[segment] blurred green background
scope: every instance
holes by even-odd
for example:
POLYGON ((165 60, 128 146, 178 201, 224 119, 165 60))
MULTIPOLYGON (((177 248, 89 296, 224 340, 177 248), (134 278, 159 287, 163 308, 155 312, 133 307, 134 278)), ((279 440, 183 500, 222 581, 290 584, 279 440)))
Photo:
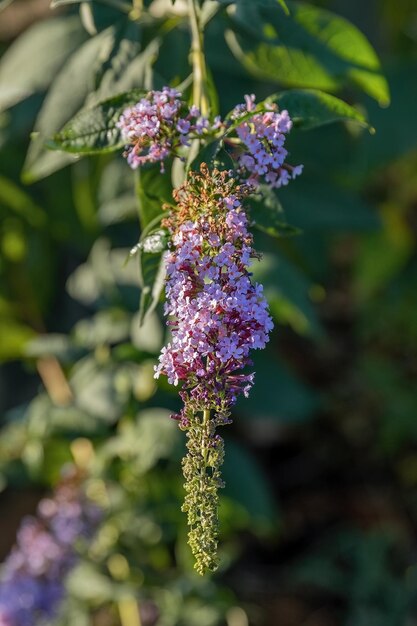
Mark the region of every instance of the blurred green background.
MULTIPOLYGON (((417 7, 414 0, 317 0, 313 4, 346 17, 365 34, 378 52, 391 92, 391 105, 383 107, 350 85, 342 87, 342 96, 365 112, 377 134, 347 123, 292 133, 288 141, 292 163, 304 163, 304 175, 278 195, 289 224, 301 230, 297 236, 274 239, 258 232, 256 242, 265 255, 254 273, 264 285, 276 326, 269 348, 255 359, 256 383, 249 399, 240 401, 234 412, 234 424, 223 431, 226 440, 225 487, 222 494, 221 569, 214 577, 201 579, 193 573, 181 508, 183 436, 168 415, 180 405, 175 392, 163 381, 153 381, 153 367, 165 335, 160 307, 138 327, 139 288, 136 262, 123 263, 139 236, 132 176, 121 156, 107 155, 76 161, 65 153, 49 152, 30 139, 31 132, 46 132, 67 120, 86 97, 94 70, 96 94, 116 75, 132 87, 122 67, 139 53, 132 35, 101 63, 95 44, 71 70, 67 63, 95 31, 94 43, 116 19, 116 9, 97 3, 84 3, 83 26, 76 6, 64 6, 52 14, 47 0, 17 0, 0 12, 0 558, 7 556, 23 514, 34 513, 38 499, 57 484, 62 469, 86 446, 94 449, 94 469, 86 488, 107 512, 93 542, 69 578, 66 603, 57 624, 71 626, 119 626, 117 601, 127 591, 140 604, 143 624, 198 626, 411 626, 417 623, 417 251, 417 7)), ((207 55, 223 114, 253 91, 259 100, 276 90, 281 79, 245 75, 221 37, 225 27, 220 18, 207 25, 207 55)), ((146 32, 134 76, 146 85, 149 59, 155 60, 155 75, 165 83, 187 75, 189 34, 175 16, 158 24, 159 55, 146 32)))

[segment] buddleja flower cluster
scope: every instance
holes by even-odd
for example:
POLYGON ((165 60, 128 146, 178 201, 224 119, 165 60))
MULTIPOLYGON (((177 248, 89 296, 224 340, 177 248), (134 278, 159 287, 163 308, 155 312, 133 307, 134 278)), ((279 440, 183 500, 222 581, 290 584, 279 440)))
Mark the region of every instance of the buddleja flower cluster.
POLYGON ((76 561, 75 545, 81 540, 90 537, 100 518, 100 511, 85 499, 80 490, 79 477, 74 475, 65 479, 56 490, 53 496, 40 501, 36 517, 26 517, 22 523, 17 535, 17 541, 3 567, 0 585, 0 626, 33 626, 37 623, 55 618, 64 594, 64 579, 76 561))
POLYGON ((215 428, 229 422, 230 410, 240 393, 247 396, 252 385, 254 375, 241 372, 250 363, 249 351, 264 348, 273 325, 260 284, 252 283, 248 268, 251 258, 256 255, 252 247, 252 237, 248 230, 248 220, 241 201, 251 190, 245 185, 240 185, 230 172, 209 171, 203 164, 200 173, 191 174, 186 183, 174 192, 176 206, 164 223, 172 235, 172 243, 166 258, 167 276, 165 312, 172 330, 172 340, 162 351, 155 375, 166 374, 172 384, 182 383, 181 396, 185 405, 177 417, 180 427, 188 433, 188 454, 184 462, 185 486, 187 493, 183 509, 188 512, 190 531, 190 544, 196 558, 196 568, 200 573, 216 567, 218 487, 222 486, 219 468, 223 458, 223 443, 215 428))
POLYGON ((179 92, 165 87, 161 92, 151 92, 134 107, 125 111, 118 125, 128 145, 125 154, 132 168, 151 162, 163 161, 170 156, 178 156, 178 147, 189 145, 192 136, 199 136, 202 143, 216 139, 237 162, 234 171, 211 170, 204 163, 199 173, 189 173, 186 182, 173 193, 175 205, 166 207, 170 214, 161 224, 170 233, 169 249, 165 256, 167 273, 165 310, 172 337, 160 356, 154 376, 166 375, 171 384, 180 386, 183 408, 175 418, 186 433, 188 453, 183 462, 186 495, 183 507, 188 516, 190 545, 196 560, 195 567, 200 574, 217 568, 218 516, 218 489, 223 486, 220 470, 224 455, 223 440, 217 433, 217 427, 230 422, 230 411, 240 393, 247 396, 254 381, 254 374, 247 371, 251 350, 264 348, 273 325, 261 285, 252 282, 249 267, 252 258, 256 258, 243 201, 263 183, 278 189, 301 173, 303 167, 286 164, 287 151, 284 145, 292 124, 287 110, 279 111, 275 104, 256 105, 254 96, 246 96, 244 104, 238 105, 224 122, 217 117, 212 124, 194 107, 189 108, 182 100, 179 92))
POLYGON ((178 149, 182 146, 189 146, 192 138, 210 135, 218 131, 220 138, 224 136, 226 145, 235 132, 240 142, 237 151, 232 148, 232 153, 236 152, 237 164, 237 174, 255 188, 263 181, 274 188, 278 188, 287 184, 302 172, 302 165, 292 166, 284 162, 288 154, 284 146, 287 135, 293 126, 287 110, 279 111, 275 103, 267 103, 264 110, 259 111, 255 103, 255 95, 245 96, 245 103, 236 106, 229 120, 223 121, 217 116, 211 125, 207 118, 202 116, 198 108, 194 106, 190 107, 181 99, 181 92, 165 86, 161 91, 152 91, 134 106, 125 110, 117 124, 127 145, 125 155, 130 166, 134 169, 147 163, 160 162, 163 170, 163 162, 170 156, 178 155, 178 149), (232 134, 229 129, 233 123, 234 127, 232 134), (235 124, 242 117, 242 124, 235 124))
POLYGON ((178 154, 180 146, 189 146, 192 139, 218 126, 218 119, 211 127, 208 120, 204 117, 196 106, 189 107, 181 99, 181 92, 165 86, 161 91, 151 91, 134 106, 126 109, 116 125, 121 131, 122 138, 126 141, 127 145, 125 155, 130 166, 134 169, 147 163, 153 163, 160 162, 163 172, 163 163, 169 156, 178 154))
POLYGON ((286 136, 292 128, 292 122, 287 110, 279 112, 276 104, 267 104, 267 110, 262 112, 256 112, 255 95, 245 96, 245 104, 239 105, 234 110, 232 119, 237 120, 241 117, 245 117, 244 121, 236 127, 236 132, 244 148, 238 158, 239 165, 244 174, 249 173, 248 182, 256 187, 262 179, 273 188, 277 188, 287 185, 289 181, 302 173, 303 165, 294 166, 285 163, 288 152, 284 147, 286 136), (248 118, 247 114, 252 112, 254 114, 248 118))

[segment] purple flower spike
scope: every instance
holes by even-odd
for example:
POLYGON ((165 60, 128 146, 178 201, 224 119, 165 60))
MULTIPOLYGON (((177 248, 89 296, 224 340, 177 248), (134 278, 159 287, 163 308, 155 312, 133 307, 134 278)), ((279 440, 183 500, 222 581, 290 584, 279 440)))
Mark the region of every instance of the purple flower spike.
POLYGON ((237 377, 235 373, 248 366, 250 350, 264 348, 273 325, 261 285, 252 283, 248 269, 251 257, 256 256, 252 248, 252 238, 248 231, 248 220, 241 202, 242 195, 247 195, 249 189, 239 185, 225 173, 214 172, 210 174, 204 167, 202 174, 195 174, 177 193, 179 214, 188 218, 168 225, 172 233, 172 245, 166 256, 167 277, 165 310, 172 332, 172 339, 162 351, 155 372, 155 377, 165 374, 171 384, 178 385, 181 381, 190 390, 188 399, 196 410, 213 409, 220 414, 227 413, 240 393, 247 394, 252 383, 252 376, 237 377))

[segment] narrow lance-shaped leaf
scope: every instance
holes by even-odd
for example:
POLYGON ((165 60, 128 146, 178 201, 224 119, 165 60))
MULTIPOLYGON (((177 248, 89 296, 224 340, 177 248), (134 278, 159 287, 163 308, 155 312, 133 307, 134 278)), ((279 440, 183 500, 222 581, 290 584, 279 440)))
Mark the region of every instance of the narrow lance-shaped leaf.
POLYGON ((31 183, 44 177, 74 161, 74 157, 64 153, 57 155, 45 150, 44 142, 55 133, 60 131, 63 127, 83 106, 91 87, 96 60, 109 45, 114 35, 114 29, 110 28, 87 41, 76 51, 58 74, 49 91, 36 121, 35 130, 27 155, 23 171, 24 182, 31 183))
POLYGON ((139 249, 139 265, 140 271, 139 276, 141 288, 141 294, 139 310, 139 324, 143 323, 147 315, 154 311, 160 300, 164 286, 165 280, 165 262, 163 253, 152 254, 139 249))
POLYGON ((171 167, 167 164, 165 172, 161 172, 159 163, 154 165, 144 168, 139 168, 135 172, 135 188, 140 224, 142 231, 142 236, 144 231, 153 220, 162 213, 162 204, 172 202, 172 186, 169 171, 171 167))
POLYGON ((95 105, 106 99, 136 88, 143 88, 143 73, 135 66, 136 77, 132 84, 128 82, 125 77, 129 73, 130 67, 137 60, 141 61, 146 54, 142 51, 142 26, 127 19, 123 19, 115 25, 114 37, 105 57, 100 62, 95 72, 94 81, 95 92, 90 93, 86 101, 86 106, 95 105))
POLYGON ((83 109, 51 139, 47 143, 48 148, 78 154, 93 154, 116 151, 122 148, 124 144, 120 131, 116 125, 124 109, 136 103, 145 93, 141 90, 136 89, 105 100, 94 106, 83 109))
POLYGON ((327 94, 319 90, 291 90, 282 92, 274 95, 268 98, 266 102, 276 102, 279 106, 281 110, 287 109, 294 124, 298 128, 306 130, 321 126, 327 124, 340 121, 351 121, 357 123, 362 126, 369 128, 370 132, 374 132, 374 128, 370 127, 363 114, 337 97, 327 94))
POLYGON ((0 60, 0 111, 12 106, 28 97, 33 93, 45 91, 69 56, 86 40, 86 34, 81 27, 77 17, 58 17, 33 25, 14 42, 10 46, 0 60))
POLYGON ((163 241, 164 248, 154 253, 147 251, 144 242, 154 233, 161 230, 160 223, 164 216, 164 213, 160 211, 147 225, 142 231, 138 247, 139 277, 139 283, 141 288, 141 292, 139 310, 139 324, 142 325, 145 319, 156 307, 160 301, 165 282, 165 268, 164 251, 167 241, 163 241))

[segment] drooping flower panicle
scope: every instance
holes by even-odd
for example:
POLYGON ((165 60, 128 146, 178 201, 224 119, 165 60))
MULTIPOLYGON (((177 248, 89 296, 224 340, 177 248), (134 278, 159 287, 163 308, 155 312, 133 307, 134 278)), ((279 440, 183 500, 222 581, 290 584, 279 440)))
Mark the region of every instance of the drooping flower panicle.
POLYGON ((247 394, 252 383, 252 377, 235 375, 249 364, 249 350, 263 348, 268 340, 269 333, 273 326, 261 285, 252 283, 248 267, 252 258, 257 256, 252 247, 252 237, 248 230, 248 221, 241 200, 249 191, 246 186, 238 184, 228 172, 210 171, 204 165, 200 174, 192 174, 187 182, 175 192, 177 207, 165 222, 172 235, 172 246, 166 256, 167 278, 165 311, 172 331, 172 340, 162 352, 156 374, 165 373, 172 384, 176 385, 180 381, 193 389, 193 399, 199 403, 198 411, 210 408, 220 415, 226 415, 240 392, 247 394))
MULTIPOLYGON (((245 103, 237 106, 224 122, 217 118, 211 124, 195 106, 188 107, 177 90, 165 87, 160 91, 153 91, 124 113, 117 124, 127 144, 125 155, 132 168, 155 162, 163 163, 170 156, 185 157, 181 147, 188 146, 193 138, 199 137, 203 141, 217 139, 213 144, 215 156, 222 146, 237 164, 234 170, 219 171, 202 164, 200 173, 189 172, 185 183, 173 192, 175 206, 166 206, 169 213, 161 225, 170 235, 169 249, 165 256, 167 277, 165 312, 171 332, 171 340, 162 350, 154 376, 166 375, 170 384, 179 385, 183 406, 175 418, 186 433, 188 453, 183 461, 186 495, 183 507, 188 516, 190 545, 196 560, 195 567, 200 574, 217 568, 218 514, 218 489, 223 486, 220 470, 224 454, 223 440, 217 433, 217 427, 229 423, 231 409, 240 394, 247 396, 253 384, 255 374, 249 371, 251 350, 264 348, 273 325, 261 285, 252 282, 249 267, 252 259, 256 258, 243 201, 263 183, 275 189, 283 186, 302 172, 302 166, 288 165, 285 140, 293 124, 287 110, 280 111, 275 103, 255 104, 255 95, 245 96, 245 103)), ((155 233, 139 245, 155 252, 164 238, 155 233)))
POLYGON ((256 112, 255 95, 245 96, 245 104, 238 105, 234 110, 233 119, 237 120, 242 116, 246 116, 243 122, 236 127, 236 132, 243 146, 243 150, 239 150, 238 161, 241 172, 246 179, 249 175, 248 182, 256 187, 261 181, 266 183, 273 188, 277 188, 287 185, 289 181, 302 173, 303 165, 292 166, 284 162, 288 154, 284 146, 287 135, 293 126, 287 110, 278 111, 277 105, 273 103, 267 105, 267 111, 256 112), (247 117, 249 112, 253 112, 253 116, 247 117))
POLYGON ((64 586, 64 579, 76 562, 75 546, 82 538, 87 539, 91 534, 98 521, 100 514, 96 506, 87 501, 81 492, 77 477, 73 475, 62 482, 51 498, 46 498, 40 501, 36 517, 25 517, 18 532, 16 544, 4 564, 0 584, 0 626, 33 626, 40 621, 50 620, 55 617, 65 593, 64 586))
POLYGON ((187 494, 184 507, 189 516, 191 546, 196 557, 196 568, 201 573, 216 566, 217 524, 217 488, 222 486, 219 468, 223 457, 223 441, 215 433, 216 427, 229 422, 230 409, 240 393, 247 395, 253 383, 254 374, 243 371, 250 364, 249 351, 264 348, 273 325, 261 285, 252 282, 248 267, 255 254, 242 199, 250 193, 250 188, 237 182, 230 172, 209 171, 203 163, 200 173, 191 174, 185 184, 173 193, 177 204, 164 224, 172 234, 172 244, 166 256, 167 277, 165 310, 173 337, 162 351, 155 375, 166 374, 172 384, 182 383, 181 396, 185 404, 177 418, 182 429, 187 430, 189 453, 184 462, 187 494))
POLYGON ((212 126, 206 117, 202 116, 200 110, 195 106, 190 107, 181 99, 182 93, 170 87, 165 87, 160 91, 151 91, 135 105, 125 110, 116 125, 120 129, 122 137, 126 143, 125 155, 130 166, 135 169, 147 163, 153 163, 160 162, 163 170, 163 163, 169 156, 178 155, 179 149, 183 146, 189 146, 192 139, 200 136, 212 128, 216 128, 220 122, 217 118, 212 126))

